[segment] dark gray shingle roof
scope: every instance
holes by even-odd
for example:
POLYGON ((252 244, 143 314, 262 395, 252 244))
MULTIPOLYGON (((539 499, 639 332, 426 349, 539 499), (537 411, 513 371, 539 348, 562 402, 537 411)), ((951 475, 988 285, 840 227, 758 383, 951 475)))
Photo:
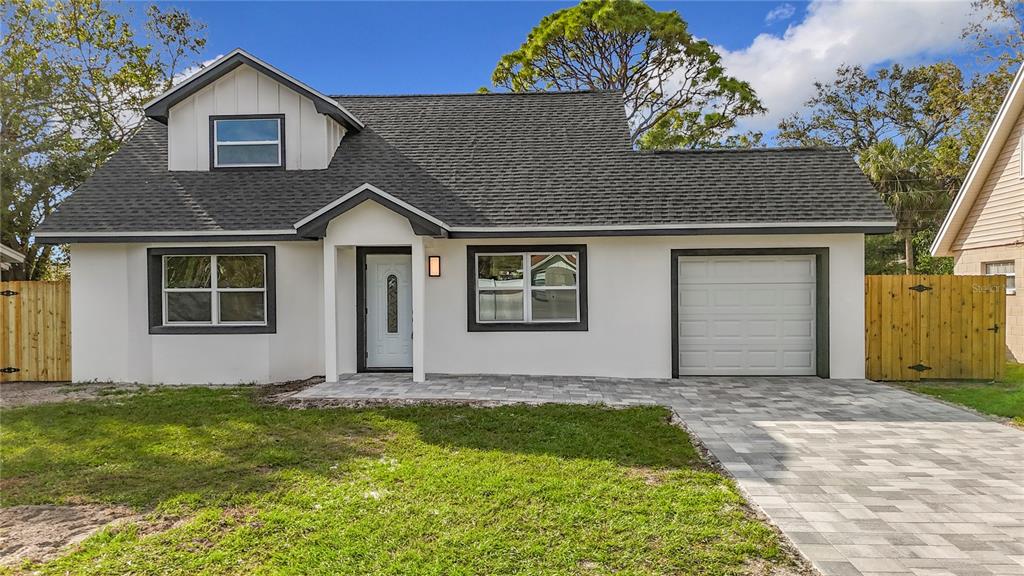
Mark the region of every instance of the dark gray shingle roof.
POLYGON ((365 130, 345 137, 326 170, 292 171, 168 172, 166 127, 151 120, 40 226, 46 232, 281 230, 363 184, 371 184, 454 227, 640 225, 811 222, 889 221, 893 218, 846 151, 830 149, 723 150, 654 153, 631 150, 620 95, 608 92, 362 97, 337 97, 339 102, 365 123, 365 130))

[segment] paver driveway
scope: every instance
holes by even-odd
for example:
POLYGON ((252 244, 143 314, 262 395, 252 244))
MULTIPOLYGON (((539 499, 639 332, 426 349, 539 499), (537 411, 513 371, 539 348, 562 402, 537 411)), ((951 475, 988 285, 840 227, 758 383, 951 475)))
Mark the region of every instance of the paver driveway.
POLYGON ((680 380, 629 380, 555 377, 433 376, 424 384, 414 384, 404 375, 357 375, 333 384, 321 384, 294 394, 296 399, 451 399, 514 402, 606 403, 610 405, 661 404, 671 407, 733 476, 751 501, 762 510, 826 576, 906 575, 923 576, 1024 575, 1024 432, 939 402, 869 381, 829 381, 812 378, 692 378, 680 380))

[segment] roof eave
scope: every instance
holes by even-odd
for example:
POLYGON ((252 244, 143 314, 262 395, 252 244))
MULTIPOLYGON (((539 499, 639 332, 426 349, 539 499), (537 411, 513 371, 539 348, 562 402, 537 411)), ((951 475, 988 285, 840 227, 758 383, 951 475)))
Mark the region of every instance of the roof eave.
POLYGON ((164 124, 167 123, 170 108, 242 65, 247 65, 268 76, 292 90, 310 99, 313 103, 317 112, 328 116, 351 131, 358 132, 364 127, 363 123, 336 101, 322 94, 281 71, 240 49, 235 49, 178 85, 146 104, 144 108, 145 115, 164 124))
POLYGON ((454 238, 543 238, 570 237, 736 235, 817 234, 886 234, 895 231, 895 221, 767 222, 608 225, 604 226, 546 226, 526 227, 476 226, 452 227, 369 184, 365 184, 297 222, 293 230, 177 231, 114 231, 96 232, 48 231, 37 234, 35 239, 42 244, 153 242, 275 241, 298 240, 315 240, 323 237, 327 223, 366 200, 374 201, 409 219, 417 235, 454 238))

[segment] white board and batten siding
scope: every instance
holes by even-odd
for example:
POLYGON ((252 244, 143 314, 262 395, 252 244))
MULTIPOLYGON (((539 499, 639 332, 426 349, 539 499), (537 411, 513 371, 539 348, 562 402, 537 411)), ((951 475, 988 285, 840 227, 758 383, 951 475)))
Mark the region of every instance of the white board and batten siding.
POLYGON ((679 260, 678 289, 679 375, 815 375, 816 264, 814 255, 768 255, 762 256, 682 256, 679 260))
POLYGON ((168 170, 195 171, 210 170, 210 116, 261 114, 283 114, 285 118, 285 164, 287 169, 323 169, 327 167, 346 130, 331 118, 316 111, 314 102, 252 68, 242 65, 171 108, 168 117, 168 170))

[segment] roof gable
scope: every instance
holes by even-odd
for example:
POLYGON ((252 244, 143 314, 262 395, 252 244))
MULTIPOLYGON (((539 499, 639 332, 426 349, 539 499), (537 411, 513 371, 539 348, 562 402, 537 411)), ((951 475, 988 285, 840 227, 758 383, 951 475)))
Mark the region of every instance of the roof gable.
POLYGON ((1018 71, 976 158, 947 215, 931 247, 931 253, 935 256, 949 256, 963 226, 1011 134, 1024 106, 1024 66, 1018 71))
POLYGON ((292 77, 240 49, 236 49, 145 105, 145 115, 166 125, 169 109, 240 66, 246 65, 264 74, 295 92, 307 97, 313 102, 317 112, 329 116, 352 132, 359 132, 363 127, 363 123, 335 100, 324 95, 292 77))

